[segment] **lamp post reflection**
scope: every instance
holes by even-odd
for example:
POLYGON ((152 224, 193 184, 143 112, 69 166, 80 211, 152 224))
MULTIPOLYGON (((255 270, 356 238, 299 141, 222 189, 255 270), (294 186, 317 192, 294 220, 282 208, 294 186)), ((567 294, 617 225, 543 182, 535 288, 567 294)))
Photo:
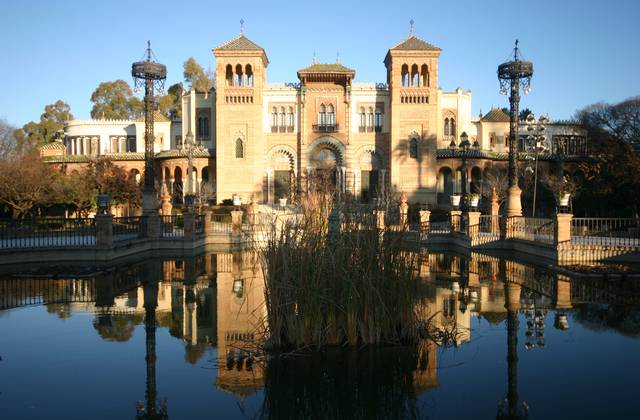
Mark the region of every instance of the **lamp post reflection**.
POLYGON ((507 310, 507 349, 508 377, 507 398, 499 403, 498 408, 497 419, 507 419, 511 420, 528 418, 528 406, 525 401, 520 402, 518 392, 518 373, 517 336, 519 324, 518 315, 521 305, 520 301, 521 289, 521 285, 512 279, 507 268, 507 262, 501 258, 500 265, 501 272, 504 274, 505 294, 505 307, 507 310))
POLYGON ((136 419, 168 419, 168 414, 165 399, 158 408, 156 404, 157 393, 156 378, 156 310, 158 303, 158 283, 154 280, 149 280, 144 285, 145 332, 146 354, 145 358, 146 364, 146 406, 139 402, 136 419))

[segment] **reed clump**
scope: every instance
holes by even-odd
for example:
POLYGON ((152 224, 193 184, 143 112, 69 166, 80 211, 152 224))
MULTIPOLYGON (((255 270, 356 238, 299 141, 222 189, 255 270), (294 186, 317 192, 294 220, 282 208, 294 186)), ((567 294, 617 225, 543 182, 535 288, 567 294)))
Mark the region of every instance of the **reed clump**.
POLYGON ((324 346, 415 343, 419 340, 420 328, 416 306, 420 299, 419 253, 406 250, 406 229, 396 227, 378 228, 374 211, 357 211, 348 204, 335 202, 330 194, 314 193, 303 198, 301 205, 301 217, 274 225, 261 249, 265 279, 265 293, 268 319, 266 348, 277 349, 319 348, 324 346))

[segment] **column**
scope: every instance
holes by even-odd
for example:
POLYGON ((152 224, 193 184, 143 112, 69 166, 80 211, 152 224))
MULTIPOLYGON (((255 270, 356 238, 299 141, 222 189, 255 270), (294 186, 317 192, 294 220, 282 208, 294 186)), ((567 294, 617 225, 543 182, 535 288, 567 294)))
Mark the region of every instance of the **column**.
POLYGON ((108 249, 112 247, 113 243, 113 216, 110 214, 99 214, 95 216, 96 242, 96 247, 100 249, 108 249))

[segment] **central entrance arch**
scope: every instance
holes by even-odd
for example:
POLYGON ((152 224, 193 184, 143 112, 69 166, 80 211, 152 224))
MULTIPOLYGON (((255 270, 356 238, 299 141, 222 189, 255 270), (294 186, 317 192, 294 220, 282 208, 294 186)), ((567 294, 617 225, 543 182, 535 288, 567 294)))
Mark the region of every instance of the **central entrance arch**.
POLYGON ((324 136, 317 139, 310 145, 309 149, 307 165, 308 171, 307 175, 308 189, 325 189, 341 193, 344 189, 344 178, 345 174, 344 161, 344 147, 340 141, 332 137, 324 136))

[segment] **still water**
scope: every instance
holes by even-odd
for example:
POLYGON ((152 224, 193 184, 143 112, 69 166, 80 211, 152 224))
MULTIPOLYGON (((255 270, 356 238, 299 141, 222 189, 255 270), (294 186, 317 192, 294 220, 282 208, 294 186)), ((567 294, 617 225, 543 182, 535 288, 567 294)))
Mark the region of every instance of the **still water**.
POLYGON ((575 279, 511 261, 476 254, 470 259, 441 254, 429 255, 419 273, 429 292, 420 303, 438 325, 456 327, 455 340, 445 343, 426 340, 417 346, 338 349, 265 359, 255 346, 265 332, 264 279, 252 252, 210 254, 187 260, 163 259, 80 272, 72 267, 40 268, 0 277, 0 419, 128 419, 166 412, 170 419, 213 418, 345 418, 427 418, 431 419, 494 418, 570 419, 638 418, 637 381, 640 374, 640 288, 631 280, 611 282, 575 279))

